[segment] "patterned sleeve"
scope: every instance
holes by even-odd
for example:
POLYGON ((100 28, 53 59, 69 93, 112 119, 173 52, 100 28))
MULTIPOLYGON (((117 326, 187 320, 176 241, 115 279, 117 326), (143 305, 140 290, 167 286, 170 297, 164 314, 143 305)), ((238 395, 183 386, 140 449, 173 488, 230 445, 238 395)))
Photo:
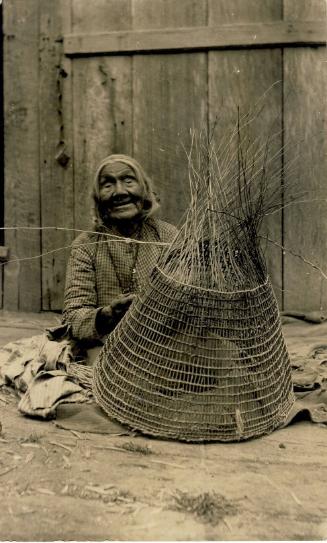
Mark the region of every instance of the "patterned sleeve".
POLYGON ((92 249, 94 245, 90 246, 81 243, 81 238, 77 238, 74 243, 71 255, 68 264, 66 276, 66 282, 64 299, 63 318, 64 322, 71 325, 72 334, 75 339, 100 339, 96 329, 95 322, 98 311, 94 262, 92 249))
POLYGON ((178 229, 173 225, 169 223, 162 221, 160 221, 161 228, 159 229, 161 230, 160 235, 161 240, 165 242, 172 243, 178 233, 178 229))

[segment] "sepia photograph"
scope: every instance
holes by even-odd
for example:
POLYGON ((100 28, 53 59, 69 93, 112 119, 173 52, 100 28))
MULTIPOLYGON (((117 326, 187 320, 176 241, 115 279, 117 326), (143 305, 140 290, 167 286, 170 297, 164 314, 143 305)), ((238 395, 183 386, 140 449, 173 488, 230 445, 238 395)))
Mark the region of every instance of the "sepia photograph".
POLYGON ((0 504, 0 541, 327 541, 327 0, 0 0, 0 504))

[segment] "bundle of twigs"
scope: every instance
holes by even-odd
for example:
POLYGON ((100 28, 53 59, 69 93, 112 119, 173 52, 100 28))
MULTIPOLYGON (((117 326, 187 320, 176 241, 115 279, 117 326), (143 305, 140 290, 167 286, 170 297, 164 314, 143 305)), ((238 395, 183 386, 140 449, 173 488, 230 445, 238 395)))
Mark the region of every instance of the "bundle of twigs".
POLYGON ((280 190, 281 165, 275 161, 282 150, 273 151, 274 135, 263 142, 249 137, 248 128, 252 121, 250 114, 238 118, 234 128, 225 140, 217 145, 212 134, 193 135, 188 161, 191 201, 184 223, 177 238, 165 253, 150 278, 148 286, 138 297, 127 314, 108 339, 94 369, 94 394, 97 401, 109 415, 140 430, 151 434, 187 440, 240 440, 270 432, 283 422, 293 402, 289 360, 282 333, 278 307, 267 273, 265 261, 260 245, 260 229, 264 216, 281 205, 280 190))
POLYGON ((71 377, 79 384, 84 388, 91 391, 93 384, 93 368, 79 363, 72 362, 65 367, 67 374, 71 377))

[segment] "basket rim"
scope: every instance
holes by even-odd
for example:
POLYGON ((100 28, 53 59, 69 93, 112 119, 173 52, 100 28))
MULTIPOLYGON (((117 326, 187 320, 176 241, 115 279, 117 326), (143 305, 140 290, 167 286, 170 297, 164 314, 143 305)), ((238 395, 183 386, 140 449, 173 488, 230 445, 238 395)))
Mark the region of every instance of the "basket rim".
POLYGON ((180 281, 174 277, 167 275, 163 269, 158 265, 154 269, 161 273, 165 278, 172 282, 187 288, 191 289, 195 289, 201 292, 213 293, 217 295, 227 295, 251 293, 259 290, 265 287, 270 283, 269 277, 267 274, 266 280, 255 287, 246 289, 242 289, 234 291, 221 291, 221 290, 205 288, 200 286, 189 284, 180 281))

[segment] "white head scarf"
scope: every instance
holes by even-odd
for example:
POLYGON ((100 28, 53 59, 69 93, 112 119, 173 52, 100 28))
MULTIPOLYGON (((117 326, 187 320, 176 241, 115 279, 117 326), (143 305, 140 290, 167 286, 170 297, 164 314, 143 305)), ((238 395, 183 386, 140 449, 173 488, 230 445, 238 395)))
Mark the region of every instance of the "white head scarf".
POLYGON ((103 218, 102 218, 99 210, 100 196, 100 189, 99 182, 102 169, 106 166, 116 162, 124 163, 132 169, 142 189, 143 203, 143 207, 140 216, 144 218, 151 216, 159 207, 158 197, 154 191, 153 183, 152 181, 138 162, 133 158, 129 156, 121 154, 112 154, 103 159, 98 166, 95 176, 92 195, 94 203, 93 217, 96 225, 99 226, 103 224, 103 218))

